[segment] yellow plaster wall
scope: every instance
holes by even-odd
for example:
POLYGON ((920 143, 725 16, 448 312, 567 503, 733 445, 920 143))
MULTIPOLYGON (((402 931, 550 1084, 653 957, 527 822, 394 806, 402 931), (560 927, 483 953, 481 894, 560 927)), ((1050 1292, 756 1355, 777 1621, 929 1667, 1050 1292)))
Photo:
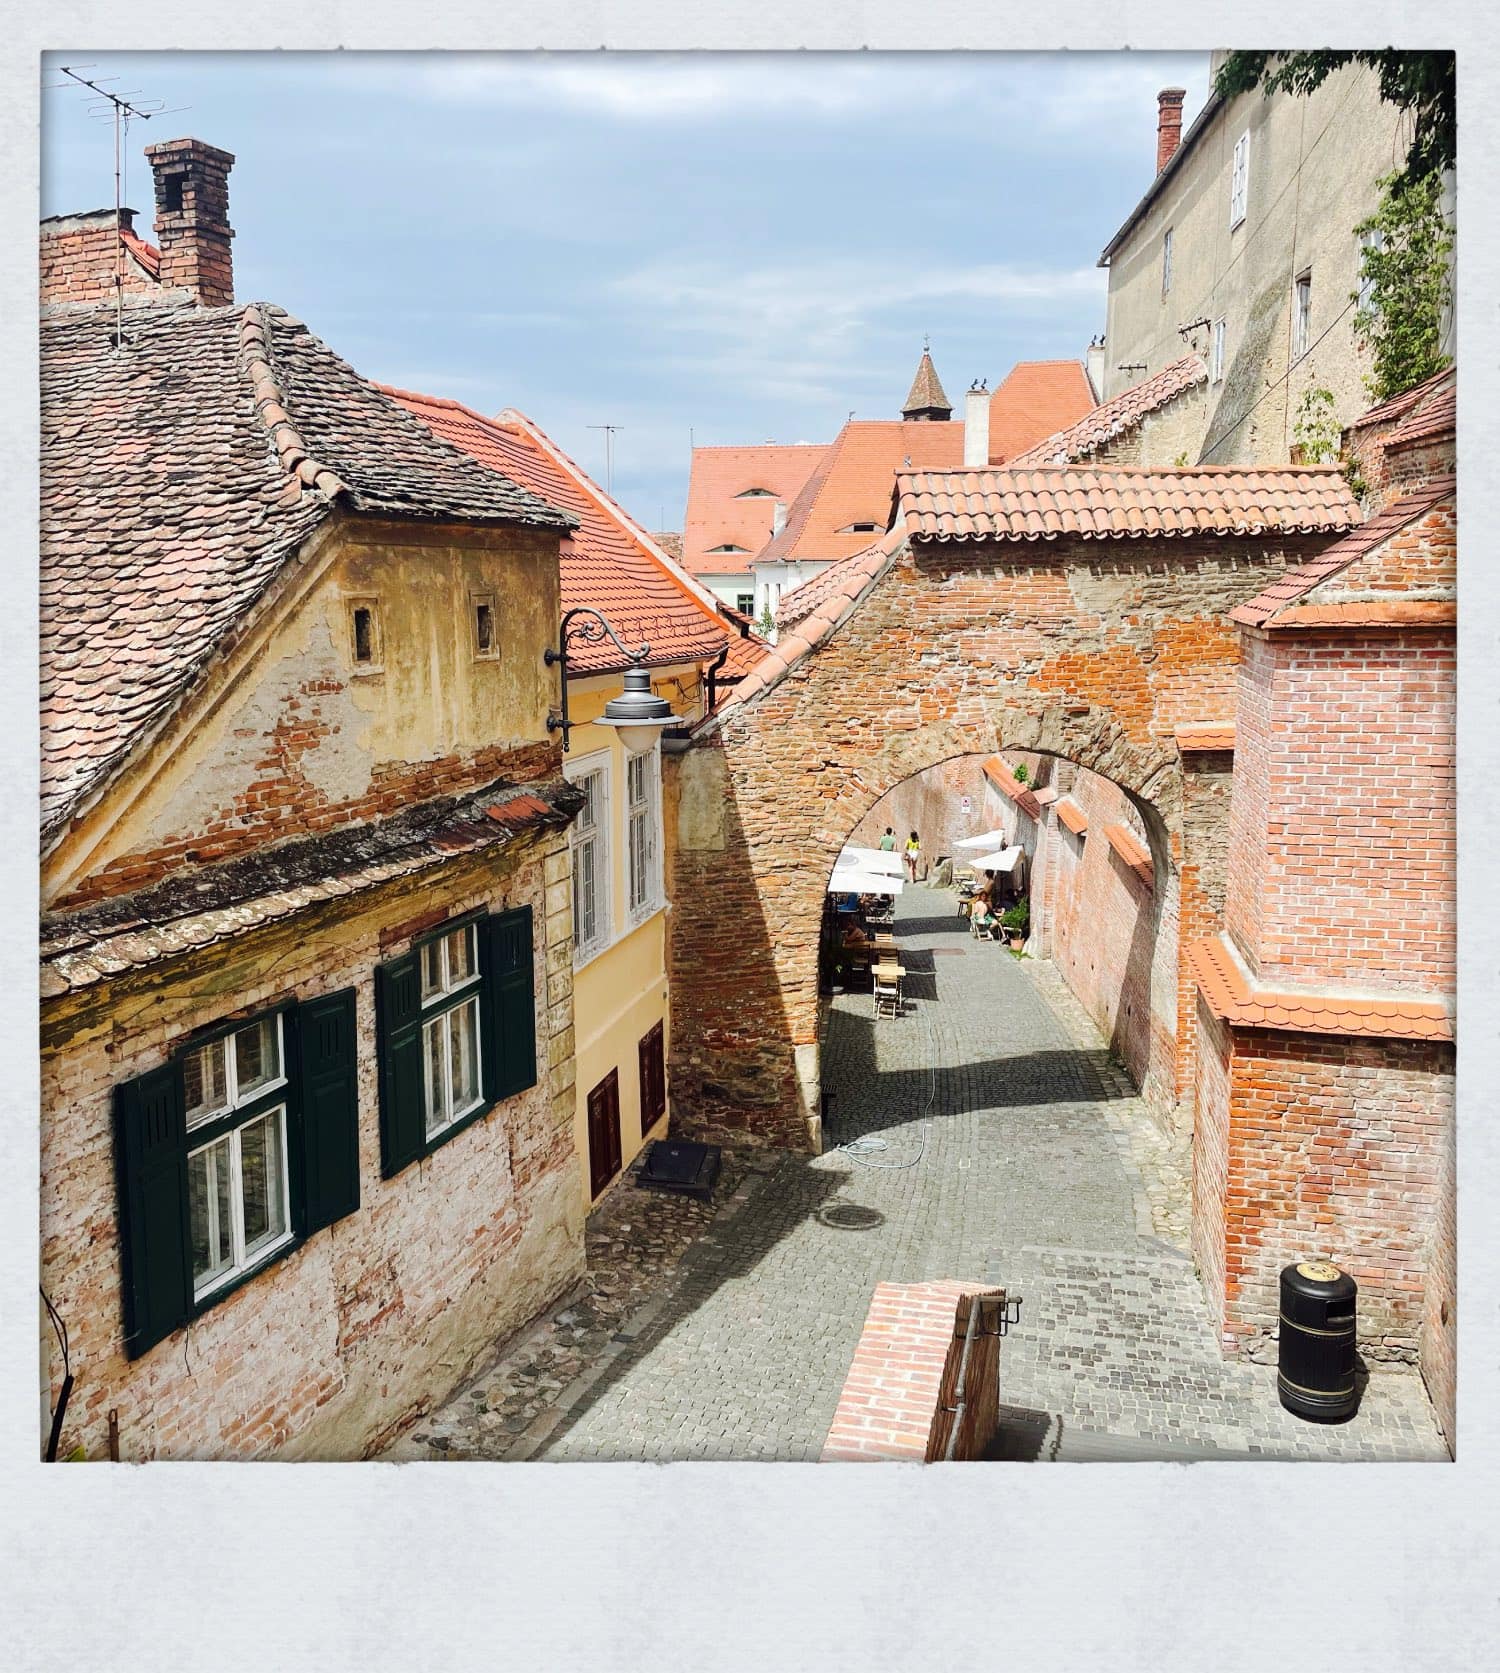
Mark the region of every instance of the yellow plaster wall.
POLYGON ((320 801, 347 802, 367 793, 380 768, 546 741, 546 715, 556 700, 557 673, 544 665, 543 652, 554 641, 560 605, 556 530, 458 530, 363 520, 336 524, 304 560, 290 564, 244 642, 224 655, 142 759, 124 770, 98 805, 81 819, 48 862, 44 893, 53 900, 116 858, 153 852, 201 832, 253 794, 256 781, 292 774, 320 801), (363 599, 375 600, 380 635, 373 671, 354 663, 352 605, 363 599), (475 654, 474 607, 478 594, 492 598, 499 654, 486 658, 475 654))

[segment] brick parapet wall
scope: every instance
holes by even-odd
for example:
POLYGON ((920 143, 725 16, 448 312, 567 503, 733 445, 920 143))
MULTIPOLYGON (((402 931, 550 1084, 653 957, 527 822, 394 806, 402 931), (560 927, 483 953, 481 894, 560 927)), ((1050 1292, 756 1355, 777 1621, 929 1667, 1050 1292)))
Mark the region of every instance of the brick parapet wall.
POLYGON ((956 1462, 986 1458, 997 1436, 999 1409, 999 1316, 1006 1293, 971 1281, 939 1280, 907 1284, 884 1282, 877 1284, 820 1461, 937 1461, 944 1458, 955 1419, 961 1424, 953 1455, 956 1462), (977 1322, 965 1367, 962 1353, 970 1308, 989 1298, 977 1322), (957 1416, 960 1368, 964 1370, 962 1413, 957 1416))
MULTIPOLYGON (((126 297, 160 297, 163 288, 141 265, 121 239, 113 210, 66 218, 55 225, 43 224, 39 241, 39 293, 42 306, 65 304, 97 305, 115 300, 117 272, 121 291, 126 297)), ((121 222, 128 229, 132 227, 133 211, 121 210, 121 222)))
MULTIPOLYGON (((69 1324, 77 1383, 62 1443, 105 1457, 108 1413, 118 1411, 122 1458, 356 1458, 452 1391, 472 1361, 582 1275, 583 1251, 573 1127, 571 947, 566 838, 553 834, 503 859, 453 861, 439 875, 376 890, 354 910, 343 900, 149 972, 137 972, 43 1007, 42 1258, 45 1289, 69 1324), (132 1363, 123 1356, 112 1120, 113 1086, 159 1065, 177 1042, 198 1027, 351 986, 357 993, 361 1205, 132 1363), (390 932, 483 905, 498 910, 522 904, 535 909, 539 1082, 389 1181, 380 1177, 373 968, 392 954, 390 932)), ((62 1369, 53 1354, 45 1368, 54 1400, 62 1369)))
POLYGON ((673 866, 674 1118, 681 1130, 817 1142, 817 944, 825 881, 838 849, 884 793, 935 763, 1004 746, 1064 757, 1117 782, 1154 810, 1158 889, 1174 889, 1181 853, 1181 770, 1172 730, 1179 723, 1232 713, 1239 642, 1226 613, 1290 562, 1303 561, 1327 542, 1289 540, 1283 550, 1208 539, 1147 543, 1060 542, 1041 553, 1029 548, 901 553, 847 622, 767 693, 729 707, 678 767, 684 829, 669 846, 673 866))

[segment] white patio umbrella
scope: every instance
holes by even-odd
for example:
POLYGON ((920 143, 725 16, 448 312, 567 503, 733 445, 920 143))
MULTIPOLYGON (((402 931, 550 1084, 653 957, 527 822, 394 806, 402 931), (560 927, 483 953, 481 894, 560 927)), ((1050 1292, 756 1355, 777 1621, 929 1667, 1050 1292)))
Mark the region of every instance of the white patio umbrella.
POLYGON ((993 871, 1001 873, 1007 873, 1014 870, 1024 853, 1024 849, 1016 844, 993 853, 980 856, 969 862, 970 867, 976 871, 993 871))
POLYGON ((830 894, 865 894, 883 896, 897 896, 903 891, 904 881, 897 876, 855 868, 836 868, 827 885, 826 892, 830 894))
POLYGON ((848 845, 841 850, 835 862, 835 870, 841 870, 853 868, 900 877, 903 873, 902 859, 896 853, 848 845))
POLYGON ((956 841, 955 846, 961 849, 989 849, 1005 842, 1006 834, 1003 830, 994 830, 980 835, 956 841))

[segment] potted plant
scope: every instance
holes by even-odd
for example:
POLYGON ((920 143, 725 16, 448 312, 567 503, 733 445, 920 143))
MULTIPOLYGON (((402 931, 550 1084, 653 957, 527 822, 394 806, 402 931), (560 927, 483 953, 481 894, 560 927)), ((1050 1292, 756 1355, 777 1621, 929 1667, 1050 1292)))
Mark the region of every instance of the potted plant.
POLYGON ((1007 935, 1010 949, 1015 952, 1020 952, 1029 933, 1029 898, 1023 896, 1005 910, 1000 919, 1001 925, 1007 935))

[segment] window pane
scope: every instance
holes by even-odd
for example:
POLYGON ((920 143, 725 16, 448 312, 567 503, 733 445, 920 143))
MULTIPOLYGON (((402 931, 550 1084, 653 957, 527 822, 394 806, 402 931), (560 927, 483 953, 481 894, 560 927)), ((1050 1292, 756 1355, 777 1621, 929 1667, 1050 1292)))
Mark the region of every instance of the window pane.
POLYGON ((475 954, 475 926, 469 926, 447 937, 448 953, 448 988, 457 987, 476 973, 475 954))
POLYGON ((424 1085, 426 1120, 426 1132, 429 1137, 447 1122, 447 1110, 444 1080, 444 1047, 446 1032, 446 1016, 439 1016, 424 1026, 424 1085))
POLYGON ((280 1075, 277 1022, 275 1018, 267 1018, 233 1036, 236 1059, 237 1097, 242 1101, 260 1087, 278 1079, 280 1075))
POLYGON ((227 1138, 190 1156, 188 1163, 191 1249, 195 1290, 200 1291, 232 1265, 231 1235, 229 1142, 227 1138))
POLYGON ((284 1166, 281 1113, 277 1111, 239 1130, 245 1252, 248 1261, 260 1250, 279 1239, 286 1229, 283 1186, 284 1166))
POLYGON ((203 1046, 188 1054, 184 1060, 184 1084, 187 1125, 191 1127, 201 1123, 227 1106, 226 1041, 220 1040, 203 1046))
POLYGON ((596 921, 596 909, 594 883, 595 847, 593 839, 576 843, 574 850, 574 940, 578 947, 587 947, 593 939, 596 921))
POLYGON ((471 1000, 448 1014, 449 1032, 450 1082, 452 1095, 452 1112, 455 1116, 479 1102, 478 1050, 477 1046, 478 1006, 476 1000, 471 1000))
POLYGON ((443 984, 442 971, 441 941, 433 941, 424 945, 421 950, 421 992, 424 1000, 442 991, 443 984))

